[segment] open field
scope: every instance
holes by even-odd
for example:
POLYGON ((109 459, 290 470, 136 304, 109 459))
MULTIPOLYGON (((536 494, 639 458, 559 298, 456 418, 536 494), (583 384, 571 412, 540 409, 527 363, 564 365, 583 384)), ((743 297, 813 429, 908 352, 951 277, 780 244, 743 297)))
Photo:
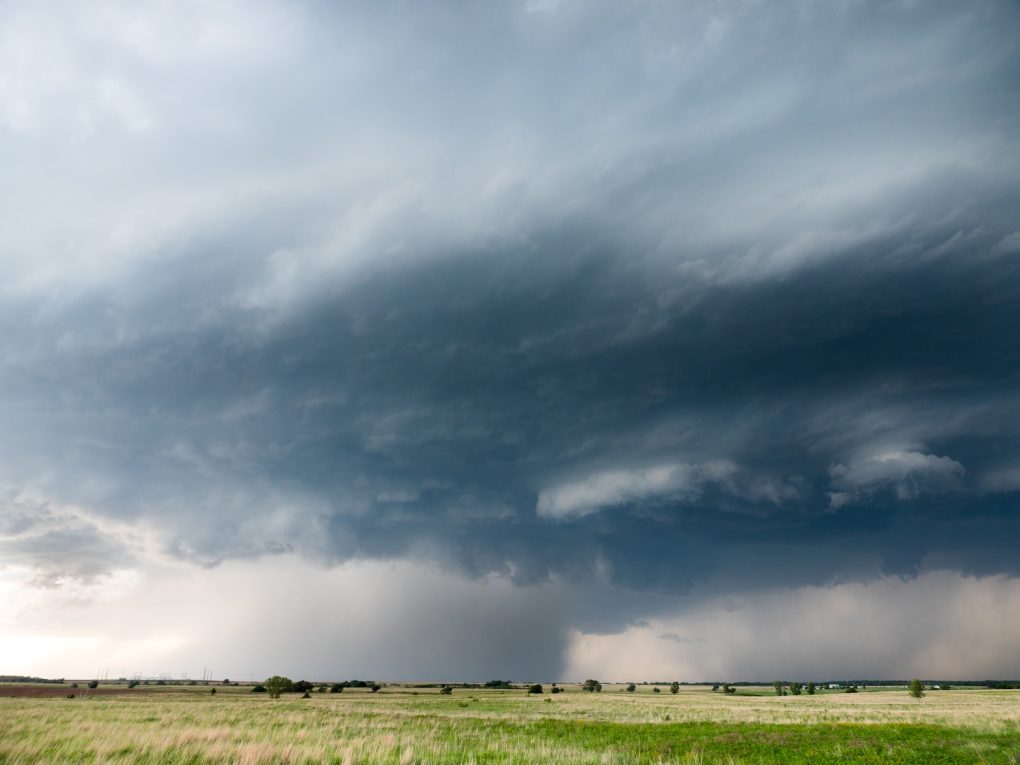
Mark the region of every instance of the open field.
POLYGON ((84 699, 56 697, 0 697, 0 763, 371 763, 727 763, 979 763, 1015 765, 1020 761, 1020 691, 960 690, 932 693, 918 703, 902 691, 787 697, 752 695, 725 696, 700 688, 684 688, 679 695, 653 694, 648 686, 631 695, 611 688, 600 694, 585 694, 572 687, 560 695, 527 696, 523 691, 456 690, 448 697, 431 690, 388 686, 376 695, 349 689, 341 694, 313 693, 309 700, 292 693, 274 701, 245 687, 218 688, 215 696, 205 687, 146 687, 117 695, 91 695, 84 699))

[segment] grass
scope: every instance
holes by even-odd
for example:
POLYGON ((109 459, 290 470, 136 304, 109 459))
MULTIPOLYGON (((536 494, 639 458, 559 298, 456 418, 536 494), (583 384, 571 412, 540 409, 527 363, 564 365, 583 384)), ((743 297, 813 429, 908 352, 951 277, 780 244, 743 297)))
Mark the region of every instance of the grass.
POLYGON ((677 696, 649 692, 586 694, 573 689, 555 696, 528 697, 521 691, 455 690, 453 696, 441 696, 433 690, 385 689, 380 693, 314 694, 305 701, 292 694, 275 701, 242 688, 220 689, 214 697, 201 687, 83 699, 0 698, 0 765, 55 763, 276 763, 509 764, 543 762, 572 764, 665 763, 745 765, 775 763, 975 763, 1015 765, 1020 761, 1020 692, 956 690, 913 701, 903 692, 786 697, 748 696, 727 697, 702 689, 686 689, 677 696))

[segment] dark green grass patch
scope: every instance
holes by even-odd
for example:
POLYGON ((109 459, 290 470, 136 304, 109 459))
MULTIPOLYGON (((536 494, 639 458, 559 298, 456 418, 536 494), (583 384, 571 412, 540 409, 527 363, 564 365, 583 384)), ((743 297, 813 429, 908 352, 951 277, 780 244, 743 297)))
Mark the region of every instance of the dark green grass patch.
POLYGON ((570 743, 575 747, 615 752, 646 762, 690 759, 707 763, 726 762, 797 764, 826 762, 937 765, 941 763, 976 763, 1014 765, 1020 761, 1020 733, 992 733, 924 725, 890 724, 773 725, 738 723, 692 723, 658 724, 598 723, 552 720, 543 720, 528 725, 530 734, 537 740, 570 743))

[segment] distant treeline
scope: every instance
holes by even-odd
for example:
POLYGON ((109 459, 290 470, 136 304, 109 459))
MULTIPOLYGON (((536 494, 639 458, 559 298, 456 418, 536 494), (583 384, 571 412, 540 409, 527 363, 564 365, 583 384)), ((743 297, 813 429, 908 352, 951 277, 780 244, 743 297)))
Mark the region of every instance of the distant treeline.
MULTIPOLYGON (((508 680, 492 680, 482 683, 473 682, 449 683, 398 683, 409 688, 431 688, 498 689, 514 690, 526 688, 526 684, 516 684, 508 680)), ((946 680, 933 679, 921 681, 927 686, 941 685, 945 687, 958 686, 985 687, 992 689, 1020 689, 1020 680, 946 680)), ((864 680, 834 680, 816 681, 819 688, 823 689, 830 685, 842 687, 905 686, 911 681, 904 679, 868 679, 864 680)), ((355 679, 338 683, 301 681, 293 684, 296 690, 305 691, 320 686, 333 686, 339 690, 343 688, 379 688, 379 683, 355 679)), ((18 675, 0 675, 0 683, 57 684, 63 684, 67 682, 64 678, 55 679, 18 675)), ((141 680, 141 684, 172 685, 207 685, 214 681, 176 680, 141 680)), ((733 681, 725 684, 736 687, 759 687, 773 684, 765 681, 733 681)), ((677 682, 681 686, 719 686, 720 682, 713 681, 677 682)), ((638 682, 642 686, 669 686, 675 681, 662 680, 638 682)), ((103 682, 105 684, 119 684, 129 682, 125 677, 103 682)), ((226 679, 220 684, 227 685, 239 685, 226 679)), ((139 685, 139 680, 131 680, 131 686, 139 685)), ((242 685, 256 684, 249 682, 242 685)))
MULTIPOLYGON (((941 685, 985 687, 996 689, 1020 689, 1020 680, 955 680, 923 679, 924 685, 941 685)), ((855 686, 859 687, 876 686, 907 686, 911 680, 903 679, 869 679, 867 680, 833 680, 815 681, 820 688, 824 688, 829 685, 837 685, 841 687, 855 686)), ((727 684, 731 686, 746 687, 758 687, 771 685, 773 682, 759 681, 734 681, 727 684)), ((719 685, 717 681, 700 681, 696 682, 680 682, 680 686, 692 686, 719 685)), ((659 685, 669 685, 673 681, 645 681, 637 684, 646 686, 659 685)))
POLYGON ((483 683, 470 683, 466 682, 456 683, 426 683, 408 684, 408 687, 417 688, 434 688, 451 687, 467 689, 516 689, 523 688, 523 685, 519 686, 514 684, 510 681, 502 680, 493 680, 483 683))

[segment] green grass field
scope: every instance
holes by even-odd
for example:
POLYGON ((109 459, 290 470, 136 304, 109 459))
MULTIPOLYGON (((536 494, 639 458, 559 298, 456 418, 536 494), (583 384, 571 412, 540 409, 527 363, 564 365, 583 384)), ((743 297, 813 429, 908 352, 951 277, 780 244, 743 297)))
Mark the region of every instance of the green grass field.
POLYGON ((216 696, 203 686, 142 689, 120 695, 79 698, 0 698, 0 764, 41 763, 389 763, 813 763, 999 763, 1015 765, 1020 761, 1020 691, 958 690, 931 693, 918 702, 899 689, 870 693, 775 697, 753 689, 732 697, 699 688, 685 688, 676 696, 642 687, 633 695, 610 686, 601 694, 585 694, 573 687, 558 695, 528 696, 522 691, 457 690, 445 697, 433 690, 388 686, 377 694, 348 690, 340 694, 312 693, 309 700, 290 693, 275 701, 246 687, 217 688, 216 696))

